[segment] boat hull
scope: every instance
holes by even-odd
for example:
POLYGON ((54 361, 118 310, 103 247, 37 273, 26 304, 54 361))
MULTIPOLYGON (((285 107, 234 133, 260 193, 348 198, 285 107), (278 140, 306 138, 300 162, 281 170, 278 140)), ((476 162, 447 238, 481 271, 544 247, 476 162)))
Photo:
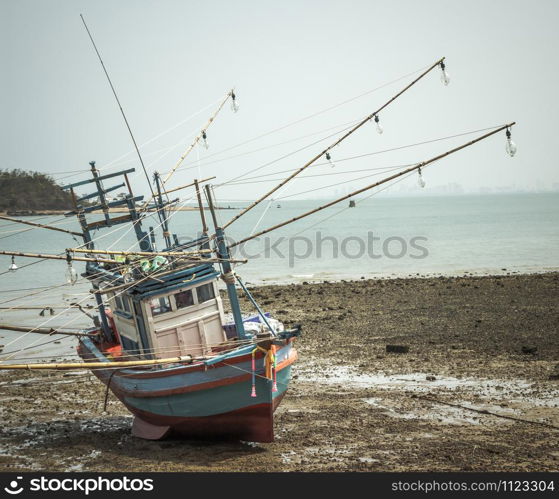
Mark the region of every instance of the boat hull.
POLYGON ((285 393, 285 391, 270 402, 255 404, 228 412, 208 416, 196 417, 164 416, 128 407, 135 415, 132 431, 133 435, 144 439, 157 440, 172 436, 182 436, 192 438, 219 439, 237 439, 256 442, 273 442, 274 438, 273 425, 273 413, 279 404, 285 393))
MULTIPOLYGON (((227 355, 225 359, 214 364, 175 365, 161 369, 128 369, 116 370, 102 369, 94 370, 95 375, 114 393, 135 417, 132 429, 133 436, 148 439, 160 439, 172 436, 182 436, 191 438, 226 439, 238 439, 259 442, 273 442, 273 414, 287 390, 291 375, 291 367, 298 356, 289 339, 276 347, 276 384, 266 369, 264 354, 258 351, 255 357, 254 391, 253 392, 252 359, 249 349, 245 348, 227 355)), ((85 360, 98 361, 106 357, 90 339, 81 342, 79 353, 85 360)))

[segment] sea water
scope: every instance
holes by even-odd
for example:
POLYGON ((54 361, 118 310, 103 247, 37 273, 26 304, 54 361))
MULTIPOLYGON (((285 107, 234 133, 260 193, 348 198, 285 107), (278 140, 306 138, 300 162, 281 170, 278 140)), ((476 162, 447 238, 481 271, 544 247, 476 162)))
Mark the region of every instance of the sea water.
MULTIPOLYGON (((249 261, 245 264, 237 264, 235 270, 249 284, 260 284, 347 279, 442 275, 527 273, 559 270, 559 193, 535 194, 464 195, 456 196, 379 197, 363 200, 356 198, 356 207, 350 209, 348 202, 328 208, 297 222, 287 225, 235 248, 232 257, 249 261)), ((88 282, 78 282, 75 286, 65 285, 66 262, 51 260, 33 263, 37 260, 16 257, 17 271, 0 274, 0 323, 5 323, 74 329, 91 326, 91 321, 85 314, 69 307, 71 303, 94 305, 88 282), (40 309, 27 310, 9 309, 23 306, 50 306, 56 309, 53 317, 48 310, 40 317, 40 309)), ((228 227, 226 234, 232 244, 250 235, 295 217, 328 201, 284 201, 264 202, 228 227)), ((41 229, 35 229, 0 221, 0 249, 24 252, 60 253, 79 244, 70 235, 41 229)), ((17 354, 18 359, 28 355, 48 355, 52 352, 74 354, 74 339, 66 337, 54 338, 31 335, 16 341, 22 334, 0 330, 0 344, 4 345, 4 354, 27 344, 29 350, 17 354)), ((136 249, 134 232, 129 223, 95 232, 96 247, 106 249, 136 249)), ((169 228, 185 243, 200 231, 200 214, 196 211, 172 212, 169 228)), ((223 224, 240 211, 248 202, 220 202, 218 217, 223 224)), ((61 216, 27 218, 47 224, 52 223, 71 230, 79 230, 74 218, 65 219, 61 216)), ((145 230, 152 225, 158 231, 157 215, 151 214, 142 225, 145 230)), ((11 258, 0 256, 0 273, 8 269, 11 258)), ((82 272, 85 264, 75 263, 77 270, 82 272)), ((163 249, 162 239, 158 237, 158 248, 163 249)))

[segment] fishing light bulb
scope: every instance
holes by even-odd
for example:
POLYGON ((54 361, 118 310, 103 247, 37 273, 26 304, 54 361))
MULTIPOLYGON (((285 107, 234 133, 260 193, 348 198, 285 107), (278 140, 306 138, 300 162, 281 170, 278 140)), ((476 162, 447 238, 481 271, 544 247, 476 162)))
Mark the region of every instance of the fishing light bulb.
POLYGON ((418 171, 418 185, 422 188, 424 188, 426 184, 423 178, 421 168, 419 168, 418 171))
POLYGON ((11 272, 15 272, 18 268, 18 267, 15 262, 15 258, 13 255, 11 258, 11 265, 9 267, 9 271, 11 272))
POLYGON ((231 107, 232 111, 236 113, 239 109, 239 106, 236 100, 236 96, 234 92, 232 92, 231 95, 231 99, 232 99, 231 103, 231 107))
POLYGON ((75 269, 70 261, 69 263, 68 261, 68 266, 65 274, 66 280, 67 283, 73 285, 77 282, 78 276, 76 269, 75 269))
POLYGON ((506 152, 512 157, 516 154, 517 150, 517 148, 516 144, 512 141, 511 137, 511 133, 509 129, 507 127, 506 134, 507 139, 506 142, 506 152))
POLYGON ((325 156, 327 160, 333 169, 336 166, 333 160, 332 160, 330 155, 329 152, 326 152, 326 156, 325 156))
POLYGON ((204 130, 202 133, 203 144, 206 149, 209 149, 209 144, 207 138, 206 132, 204 130))
POLYGON ((446 68, 445 64, 441 61, 440 65, 441 71, 441 81, 446 87, 450 82, 450 77, 448 73, 445 68, 446 68))
POLYGON ((381 124, 380 124, 378 115, 376 115, 375 114, 374 119, 376 126, 376 130, 379 135, 383 133, 384 130, 381 124))

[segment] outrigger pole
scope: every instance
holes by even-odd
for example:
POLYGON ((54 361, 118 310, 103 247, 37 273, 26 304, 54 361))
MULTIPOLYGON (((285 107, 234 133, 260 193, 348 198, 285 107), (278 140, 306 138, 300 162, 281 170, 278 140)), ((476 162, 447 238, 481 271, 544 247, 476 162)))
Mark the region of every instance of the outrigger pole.
POLYGON ((370 114, 356 125, 340 138, 310 160, 304 165, 280 183, 236 215, 228 222, 223 225, 223 229, 225 229, 269 196, 275 192, 288 182, 331 150, 351 135, 366 123, 377 116, 380 112, 415 84, 436 67, 444 63, 445 56, 431 66, 419 76, 379 108, 370 114))
MULTIPOLYGON (((9 251, 1 250, 0 255, 14 256, 35 258, 48 259, 67 260, 67 256, 63 255, 47 254, 29 253, 9 251)), ((78 257, 71 257, 71 260, 76 261, 80 261, 102 263, 120 263, 115 260, 105 259, 100 258, 78 257)))
POLYGON ((164 194, 169 194, 176 191, 189 187, 194 186, 198 189, 198 187, 197 187, 199 183, 206 182, 217 178, 214 176, 206 178, 198 180, 196 179, 191 183, 184 185, 168 190, 165 190, 161 192, 164 194))
MULTIPOLYGON (((65 255, 29 253, 9 251, 1 250, 0 255, 16 256, 23 257, 47 259, 68 260, 68 255, 65 255)), ((99 263, 122 264, 122 262, 112 259, 88 257, 72 256, 69 259, 72 261, 79 261, 99 263)), ((188 262, 195 263, 199 262, 220 263, 226 261, 222 258, 217 258, 213 259, 207 258, 192 258, 192 256, 188 254, 182 256, 179 254, 174 257, 180 260, 188 259, 188 262)), ((227 259, 228 262, 237 263, 246 263, 246 260, 237 260, 227 259)), ((150 256, 162 255, 164 256, 169 254, 165 253, 159 253, 150 253, 150 256)), ((71 253, 74 250, 70 250, 71 253)))
POLYGON ((213 251, 209 250, 201 250, 194 252, 180 252, 176 251, 162 252, 153 252, 131 251, 104 250, 98 249, 93 250, 85 248, 68 248, 67 251, 73 252, 93 254, 119 255, 126 256, 197 256, 201 253, 209 253, 213 251))
POLYGON ((239 241, 233 243, 228 246, 229 249, 249 241, 255 238, 308 216, 336 204, 349 198, 407 174, 420 169, 453 153, 470 146, 516 124, 516 121, 502 126, 469 142, 448 151, 423 162, 417 164, 400 172, 385 178, 377 182, 350 193, 326 204, 295 217, 254 234, 239 241))
POLYGON ((40 228, 67 233, 76 236, 83 237, 83 233, 74 232, 69 230, 56 227, 48 225, 40 224, 28 221, 26 221, 5 216, 0 216, 0 219, 9 221, 28 225, 40 228))
POLYGON ((59 331, 54 328, 35 328, 31 327, 19 326, 8 324, 0 324, 0 330, 8 330, 20 332, 31 333, 43 334, 48 335, 54 335, 58 334, 62 335, 81 336, 93 336, 89 333, 74 332, 64 331, 59 331))
MULTIPOLYGON (((199 142, 204 136, 205 138, 206 131, 213 122, 229 98, 233 96, 234 91, 233 89, 228 92, 215 111, 205 124, 200 133, 196 137, 192 143, 182 155, 177 162, 164 178, 161 183, 163 189, 168 181, 185 159, 199 142)), ((152 200, 156 197, 152 190, 152 196, 139 210, 144 211, 152 200)))
POLYGON ((194 361, 199 361, 206 360, 206 357, 193 357, 187 354, 186 356, 148 360, 126 361, 87 362, 67 363, 45 363, 23 364, 0 364, 0 370, 16 370, 20 369, 31 370, 47 370, 49 369, 56 370, 91 369, 99 368, 103 369, 114 368, 128 368, 140 366, 161 365, 165 364, 182 363, 190 364, 194 361))
POLYGON ((220 103, 218 107, 211 117, 207 121, 201 131, 177 162, 171 170, 166 176, 163 180, 163 186, 164 186, 184 160, 198 143, 205 136, 205 132, 214 121, 217 116, 229 98, 233 95, 234 91, 232 88, 226 95, 224 99, 220 103))

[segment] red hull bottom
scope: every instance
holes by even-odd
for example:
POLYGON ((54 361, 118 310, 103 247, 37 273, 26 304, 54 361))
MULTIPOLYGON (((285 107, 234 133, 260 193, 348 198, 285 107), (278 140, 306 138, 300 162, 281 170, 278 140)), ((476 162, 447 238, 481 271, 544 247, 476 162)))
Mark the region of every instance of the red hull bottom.
POLYGON ((233 438, 255 442, 269 443, 274 441, 273 422, 273 413, 281 401, 283 394, 275 398, 272 404, 261 404, 213 416, 189 418, 158 416, 140 411, 134 410, 135 417, 132 429, 132 434, 137 437, 150 440, 159 440, 171 436, 176 436, 211 439, 216 438, 233 438))

